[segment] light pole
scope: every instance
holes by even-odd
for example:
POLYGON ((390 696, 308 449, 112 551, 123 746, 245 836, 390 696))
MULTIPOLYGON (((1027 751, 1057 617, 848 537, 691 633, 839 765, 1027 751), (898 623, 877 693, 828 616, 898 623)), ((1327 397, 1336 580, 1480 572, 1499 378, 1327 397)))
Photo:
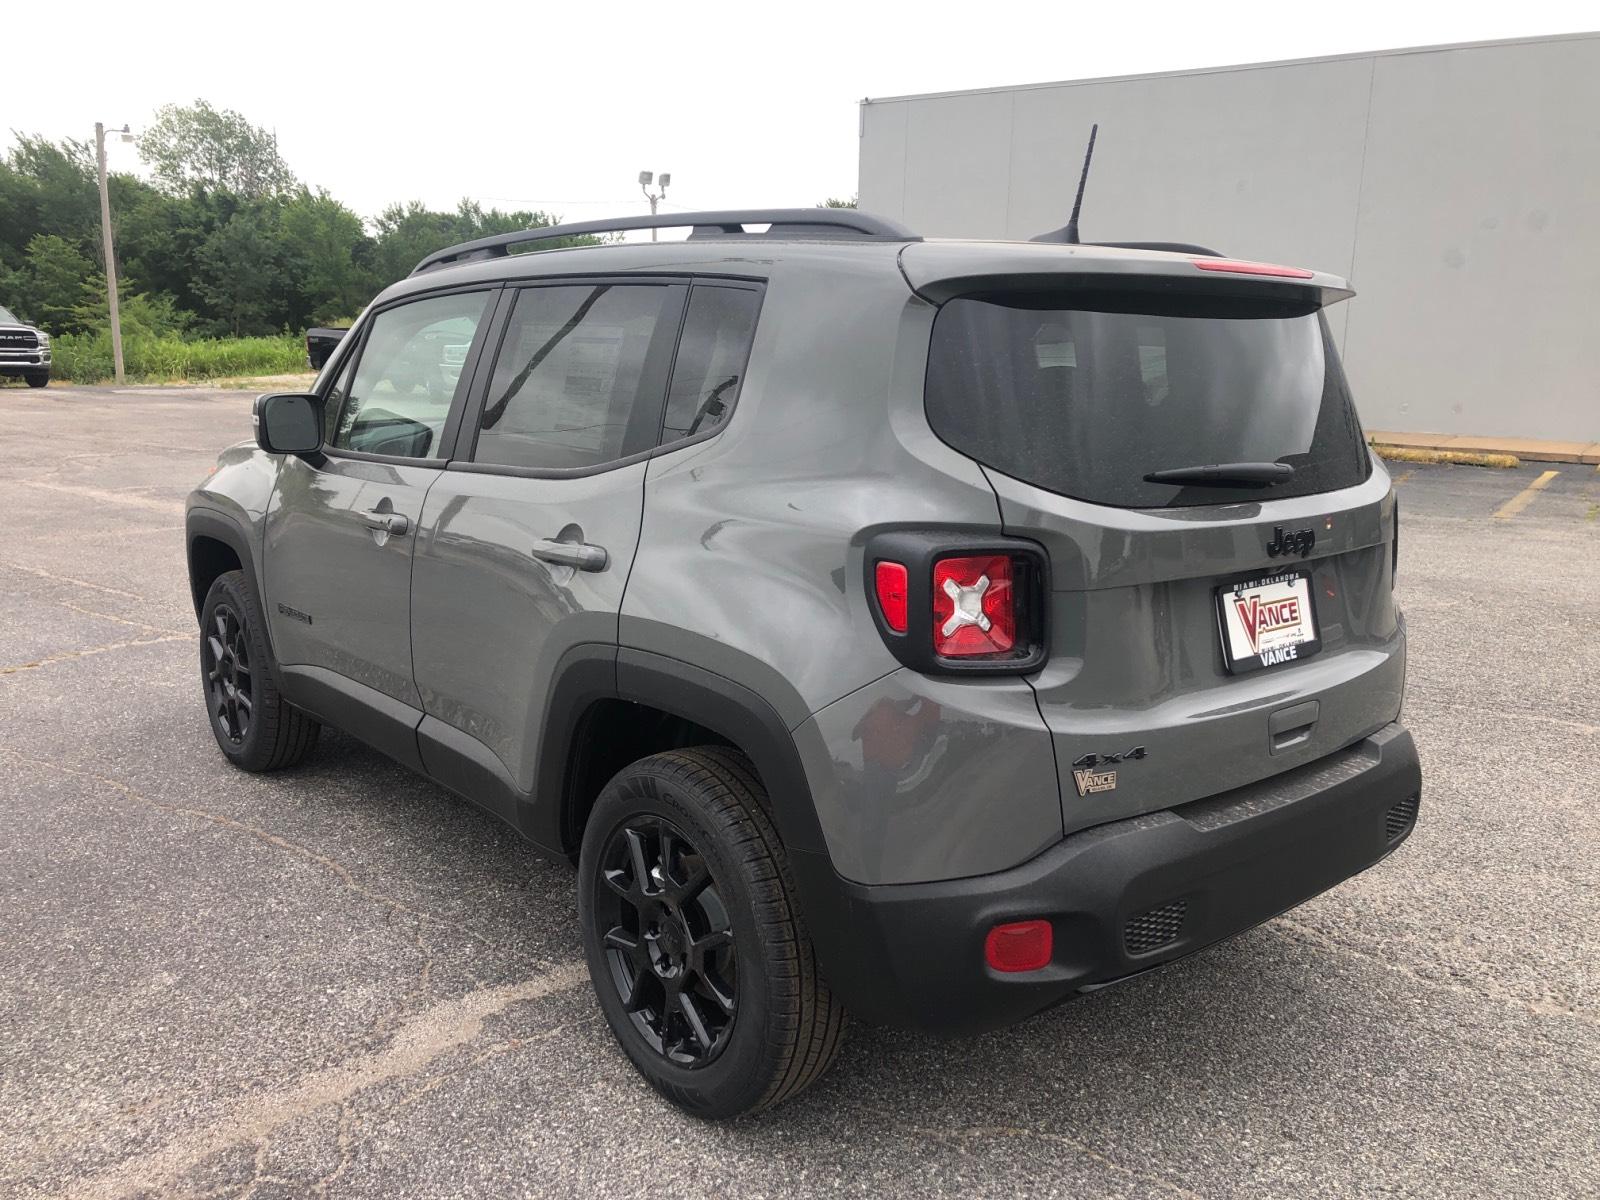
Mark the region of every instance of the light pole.
MULTIPOLYGON (((98 178, 104 252, 114 364, 115 383, 120 386, 125 382, 124 366, 116 272, 107 179, 107 162, 104 124, 97 121, 95 125, 98 171, 98 178)), ((126 123, 118 132, 125 143, 134 141, 130 128, 126 123)))
MULTIPOLYGON (((662 173, 657 181, 660 191, 654 194, 648 189, 655 177, 651 171, 640 171, 638 178, 641 190, 649 202, 652 216, 656 215, 658 202, 665 197, 667 187, 671 181, 671 173, 662 173)), ((657 240, 657 229, 651 228, 651 237, 653 242, 657 240)))

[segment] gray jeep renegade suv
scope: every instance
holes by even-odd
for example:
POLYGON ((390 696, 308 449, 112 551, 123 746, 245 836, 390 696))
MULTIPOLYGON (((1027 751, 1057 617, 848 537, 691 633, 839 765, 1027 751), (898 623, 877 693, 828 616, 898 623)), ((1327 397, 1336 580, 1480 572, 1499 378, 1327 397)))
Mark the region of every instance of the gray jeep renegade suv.
POLYGON ((845 1015, 943 1033, 987 1030, 1180 957, 1278 914, 1386 857, 1413 828, 1421 789, 1417 752, 1401 724, 1405 631, 1393 593, 1398 512, 1388 476, 1366 447, 1321 309, 1352 294, 1332 276, 1209 255, 1096 246, 927 241, 863 213, 780 210, 577 224, 482 240, 435 254, 373 302, 308 393, 258 399, 255 442, 232 447, 188 502, 188 556, 209 719, 223 754, 249 771, 291 766, 312 748, 321 722, 343 729, 499 816, 545 852, 577 861, 582 934, 599 1005, 623 1049, 653 1086, 692 1113, 726 1117, 782 1101, 821 1076, 838 1050, 845 1015), (510 252, 550 238, 651 226, 692 225, 689 240, 510 252))

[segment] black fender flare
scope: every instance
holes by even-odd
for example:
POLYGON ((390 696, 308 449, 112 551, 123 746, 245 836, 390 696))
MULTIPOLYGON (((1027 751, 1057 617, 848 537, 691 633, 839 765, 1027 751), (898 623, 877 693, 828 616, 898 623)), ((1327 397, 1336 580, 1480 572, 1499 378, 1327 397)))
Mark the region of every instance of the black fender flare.
POLYGON ((850 889, 833 868, 796 742, 774 706, 758 692, 725 676, 677 659, 632 647, 583 646, 570 651, 551 690, 545 731, 541 740, 536 796, 559 797, 559 803, 536 805, 525 834, 542 847, 571 849, 582 831, 568 827, 574 773, 570 768, 584 712, 598 699, 613 698, 645 704, 702 725, 741 749, 751 760, 769 794, 772 816, 787 852, 803 921, 810 933, 825 977, 847 986, 836 986, 848 1006, 856 989, 849 981, 871 977, 870 947, 854 934, 850 889))
POLYGON ((228 546, 232 550, 262 607, 263 627, 262 632, 272 656, 278 687, 282 687, 281 673, 276 671, 277 656, 272 641, 271 623, 266 618, 267 599, 261 586, 247 532, 235 519, 216 509, 196 506, 188 509, 185 519, 185 553, 191 593, 198 622, 206 597, 196 586, 195 541, 204 536, 228 546))

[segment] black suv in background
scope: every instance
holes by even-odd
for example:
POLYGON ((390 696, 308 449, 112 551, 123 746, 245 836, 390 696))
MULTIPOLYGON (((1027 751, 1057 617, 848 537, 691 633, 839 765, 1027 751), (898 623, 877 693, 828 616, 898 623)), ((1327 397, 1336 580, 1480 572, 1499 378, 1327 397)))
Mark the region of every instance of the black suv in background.
POLYGON ((49 383, 51 371, 51 345, 49 333, 20 322, 7 308, 0 307, 0 376, 21 376, 33 387, 44 387, 49 383))

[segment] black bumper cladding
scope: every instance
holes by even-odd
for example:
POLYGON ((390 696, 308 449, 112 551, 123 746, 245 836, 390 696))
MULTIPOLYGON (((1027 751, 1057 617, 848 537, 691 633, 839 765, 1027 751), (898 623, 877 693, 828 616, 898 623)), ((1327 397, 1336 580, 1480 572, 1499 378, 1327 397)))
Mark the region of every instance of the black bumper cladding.
MULTIPOLYGON (((1335 755, 1259 783, 1170 810, 1120 821, 1076 834, 1026 864, 998 874, 944 883, 874 887, 831 881, 839 901, 810 916, 823 967, 840 998, 863 1019, 943 1033, 971 1033, 1010 1024, 1072 996, 1176 959, 1258 924, 1326 890, 1386 857, 1409 833, 1416 819, 1421 783, 1417 754, 1409 733, 1395 723, 1335 755), (1054 926, 1054 958, 1041 970, 1016 974, 997 973, 984 964, 984 938, 994 923, 1044 918, 1054 926)), ((802 855, 796 869, 809 873, 820 869, 816 856, 802 855)))

